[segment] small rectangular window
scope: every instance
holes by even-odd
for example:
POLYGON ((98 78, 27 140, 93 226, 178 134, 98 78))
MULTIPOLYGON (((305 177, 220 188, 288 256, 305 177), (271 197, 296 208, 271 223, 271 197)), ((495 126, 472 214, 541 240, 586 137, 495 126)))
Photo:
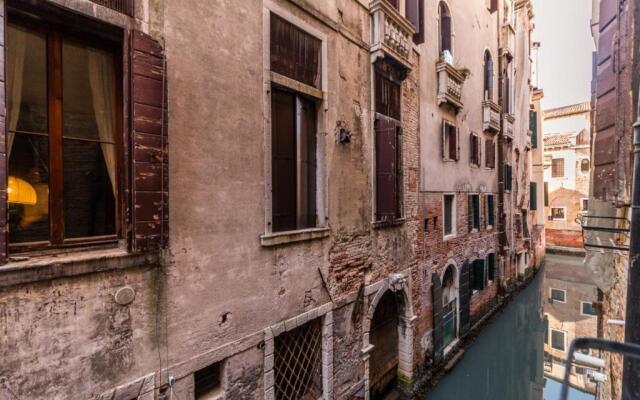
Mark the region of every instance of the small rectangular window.
POLYGON ((223 391, 221 383, 221 368, 220 363, 215 363, 194 373, 194 396, 195 400, 202 400, 217 399, 221 397, 223 391))
POLYGON ((553 207, 555 208, 551 208, 551 212, 550 219, 553 220, 559 220, 563 221, 566 220, 566 208, 562 207, 553 207))
POLYGON ((480 230, 480 196, 476 194, 469 194, 469 222, 470 230, 480 230))
POLYGON ((530 182, 530 210, 532 211, 536 211, 537 209, 537 183, 535 182, 530 182))
POLYGON ((488 281, 492 282, 495 281, 496 275, 495 277, 496 258, 496 254, 494 253, 490 253, 487 257, 487 267, 488 281))
POLYGON ((455 226, 456 212, 455 201, 455 195, 446 194, 443 198, 444 206, 443 204, 444 211, 443 209, 444 227, 444 236, 450 236, 455 234, 455 226))
POLYGON ((557 302, 566 303, 566 291, 561 289, 550 288, 550 296, 553 301, 557 302))
POLYGON ((443 121, 442 130, 442 152, 443 160, 448 161, 459 161, 459 145, 458 140, 459 136, 459 132, 458 128, 454 125, 446 121, 443 121))
POLYGON ((564 165, 564 158, 555 158, 557 159, 552 159, 552 177, 556 178, 560 178, 565 176, 564 165))
POLYGON ((587 198, 583 198, 582 200, 581 198, 581 211, 586 212, 588 211, 589 207, 589 201, 587 198))
POLYGON ((505 163, 504 168, 504 187, 506 191, 508 191, 512 190, 512 166, 505 163))
POLYGON ((496 155, 495 149, 496 145, 495 144, 495 140, 491 139, 486 139, 485 142, 485 167, 490 169, 494 169, 495 167, 496 158, 495 153, 496 155))
POLYGON ((556 350, 563 351, 565 351, 565 346, 566 348, 565 341, 565 332, 555 330, 551 330, 551 347, 556 350))
POLYGON ((486 214, 487 227, 491 227, 495 226, 495 205, 494 203, 495 199, 494 195, 487 195, 486 200, 486 208, 487 216, 486 214))
POLYGON ((592 302, 581 302, 581 314, 583 315, 594 316, 598 316, 597 309, 594 307, 592 302))
POLYGON ((480 150, 481 144, 481 140, 477 135, 472 133, 470 136, 470 165, 479 167, 481 163, 481 154, 480 150))
POLYGON ((472 289, 479 291, 484 289, 486 285, 486 277, 485 264, 485 260, 481 259, 477 259, 473 261, 472 270, 473 277, 472 284, 472 289))

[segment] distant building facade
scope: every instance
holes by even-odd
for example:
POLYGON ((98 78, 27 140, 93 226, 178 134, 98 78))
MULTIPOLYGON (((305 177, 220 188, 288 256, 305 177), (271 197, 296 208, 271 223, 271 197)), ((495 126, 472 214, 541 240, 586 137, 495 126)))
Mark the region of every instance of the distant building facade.
POLYGON ((591 138, 590 127, 590 103, 582 103, 545 111, 544 115, 545 121, 544 151, 546 164, 545 175, 548 197, 548 206, 546 210, 546 226, 547 244, 553 246, 579 248, 583 247, 580 217, 588 212, 588 202, 590 183, 591 160, 590 147, 591 138), (557 131, 564 128, 570 131, 557 131))

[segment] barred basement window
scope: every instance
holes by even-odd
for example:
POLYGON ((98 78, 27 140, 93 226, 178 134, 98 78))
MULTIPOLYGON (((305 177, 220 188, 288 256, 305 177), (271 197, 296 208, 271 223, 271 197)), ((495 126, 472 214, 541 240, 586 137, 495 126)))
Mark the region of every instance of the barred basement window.
POLYGON ((125 14, 130 16, 134 16, 134 0, 89 0, 95 3, 106 7, 125 14))
POLYGON ((283 333, 275 338, 274 374, 274 382, 275 398, 279 400, 316 400, 322 396, 321 345, 321 319, 315 319, 291 331, 283 333))
POLYGON ((217 398, 222 395, 221 372, 220 363, 215 363, 194 373, 194 399, 199 400, 212 399, 217 398))

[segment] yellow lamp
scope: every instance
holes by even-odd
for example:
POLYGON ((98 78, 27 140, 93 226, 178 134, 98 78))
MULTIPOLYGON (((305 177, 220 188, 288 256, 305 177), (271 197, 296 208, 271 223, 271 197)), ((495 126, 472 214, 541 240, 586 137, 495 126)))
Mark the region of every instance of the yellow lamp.
POLYGON ((9 176, 8 181, 8 202, 10 203, 30 205, 32 206, 37 203, 37 197, 36 192, 34 188, 31 184, 24 180, 13 176, 9 176))

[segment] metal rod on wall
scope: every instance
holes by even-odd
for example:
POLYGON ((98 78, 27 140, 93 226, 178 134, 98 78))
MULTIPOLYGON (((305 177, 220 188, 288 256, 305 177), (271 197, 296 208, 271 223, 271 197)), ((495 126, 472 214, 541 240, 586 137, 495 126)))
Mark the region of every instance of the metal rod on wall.
MULTIPOLYGON (((640 103, 639 101, 638 114, 638 119, 634 126, 634 161, 632 195, 631 222, 629 264, 625 326, 625 343, 640 344, 640 219, 640 103)), ((622 400, 629 400, 640 399, 640 361, 625 357, 622 386, 622 400)))

